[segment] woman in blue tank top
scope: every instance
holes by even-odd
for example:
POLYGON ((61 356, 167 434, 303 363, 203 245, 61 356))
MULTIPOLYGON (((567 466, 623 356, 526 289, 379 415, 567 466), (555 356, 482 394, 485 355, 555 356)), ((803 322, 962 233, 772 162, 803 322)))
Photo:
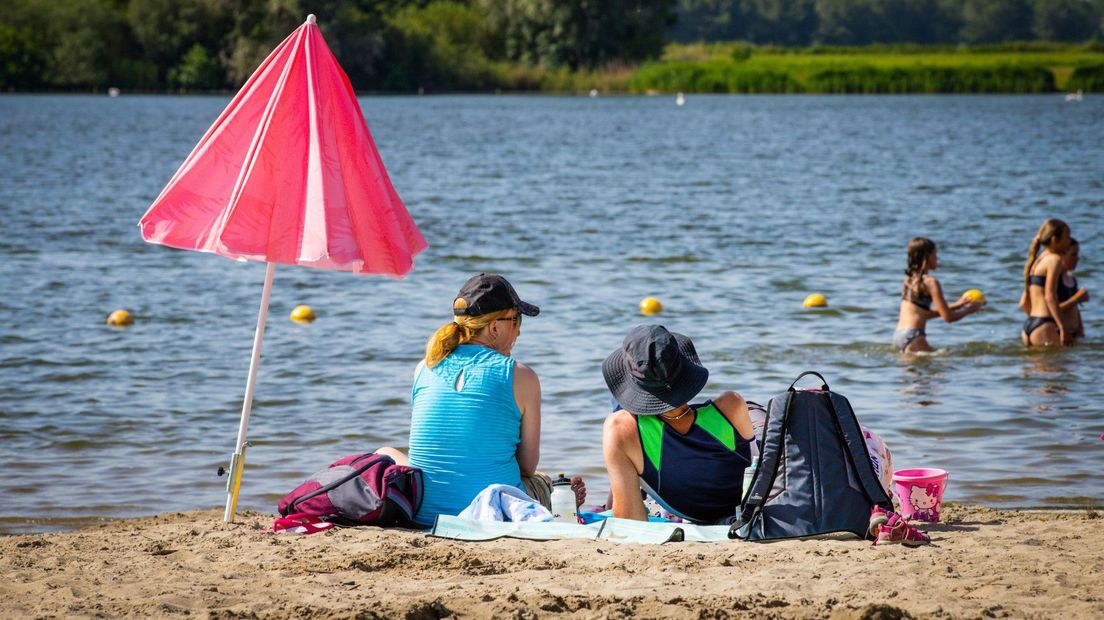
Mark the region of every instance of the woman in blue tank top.
POLYGON ((454 320, 440 327, 428 341, 425 358, 416 368, 413 388, 409 457, 390 447, 378 451, 423 470, 424 490, 422 505, 415 517, 416 524, 431 526, 439 514, 456 515, 469 505, 476 495, 492 483, 519 487, 539 500, 547 499, 547 481, 537 475, 540 434, 540 385, 536 372, 509 356, 520 333, 522 316, 537 316, 540 308, 522 301, 508 281, 498 274, 479 274, 466 282, 453 302, 454 320))
POLYGON ((622 408, 606 417, 603 433, 603 451, 610 480, 613 514, 617 517, 645 520, 648 516, 641 497, 641 487, 669 512, 695 523, 716 523, 735 514, 740 502, 744 468, 750 464, 749 442, 754 436, 746 402, 731 390, 701 404, 688 404, 707 383, 708 372, 699 362, 691 340, 657 325, 641 325, 631 330, 621 346, 603 362, 603 376, 616 401, 622 408))

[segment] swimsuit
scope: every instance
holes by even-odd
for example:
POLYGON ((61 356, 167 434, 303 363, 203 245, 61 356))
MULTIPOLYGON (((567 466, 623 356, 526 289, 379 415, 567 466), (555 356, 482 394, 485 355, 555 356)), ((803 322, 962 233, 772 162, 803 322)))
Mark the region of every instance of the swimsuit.
POLYGON ((1042 317, 1034 316, 1030 316, 1024 321, 1023 330, 1024 334, 1028 336, 1036 329, 1045 324, 1050 323, 1056 323, 1052 317, 1048 316, 1042 317))
POLYGON ((1078 283, 1075 277, 1073 277, 1073 285, 1068 287, 1064 283, 1064 278, 1059 278, 1057 289, 1057 296, 1059 303, 1067 301, 1079 290, 1078 283))
POLYGON ((895 331, 892 340, 893 346, 903 353, 914 339, 926 335, 922 328, 900 328, 895 331))
POLYGON ((751 462, 749 441, 742 438, 728 420, 710 400, 702 405, 693 405, 695 420, 688 433, 680 434, 656 416, 635 416, 644 459, 643 471, 639 474, 642 486, 649 495, 671 513, 691 522, 712 524, 734 515, 741 502, 744 470, 751 462))
MULTIPOLYGON (((903 353, 914 339, 925 335, 924 328, 899 328, 894 333, 892 341, 894 347, 903 353)), ((908 287, 907 280, 902 286, 902 294, 901 299, 909 302, 927 311, 931 311, 933 300, 930 295, 911 295, 912 290, 908 287)))
MULTIPOLYGON (((1055 320, 1049 316, 1029 316, 1025 321, 1022 329, 1024 334, 1029 337, 1032 332, 1043 325, 1050 323, 1057 324, 1055 320)), ((1029 275, 1028 282, 1028 286, 1036 286, 1045 287, 1046 279, 1046 275, 1029 275)), ((1061 288, 1061 280, 1059 280, 1059 285, 1061 288)))
POLYGON ((910 302, 925 310, 930 311, 933 301, 931 296, 911 296, 908 294, 908 290, 903 288, 902 295, 902 299, 910 302))

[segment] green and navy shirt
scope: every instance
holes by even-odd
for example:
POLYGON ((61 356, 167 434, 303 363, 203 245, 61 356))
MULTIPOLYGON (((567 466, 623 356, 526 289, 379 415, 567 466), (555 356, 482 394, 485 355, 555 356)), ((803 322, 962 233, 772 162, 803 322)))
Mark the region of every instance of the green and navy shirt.
POLYGON ((716 523, 735 514, 741 500, 744 468, 751 463, 749 442, 741 437, 731 423, 710 400, 704 404, 693 405, 695 420, 687 434, 680 434, 657 416, 635 416, 644 458, 643 470, 640 474, 642 484, 650 495, 670 512, 686 520, 699 523, 716 523))

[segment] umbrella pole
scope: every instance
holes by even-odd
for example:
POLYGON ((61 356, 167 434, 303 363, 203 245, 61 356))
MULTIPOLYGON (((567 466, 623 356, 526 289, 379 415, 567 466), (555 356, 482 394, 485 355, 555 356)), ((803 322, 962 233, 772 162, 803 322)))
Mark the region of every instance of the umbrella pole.
POLYGON ((252 405, 258 367, 260 359, 272 284, 274 277, 275 263, 268 261, 254 341, 237 440, 231 459, 227 484, 227 496, 224 517, 224 521, 228 523, 233 522, 244 464, 244 453, 249 444, 246 440, 247 429, 252 405))

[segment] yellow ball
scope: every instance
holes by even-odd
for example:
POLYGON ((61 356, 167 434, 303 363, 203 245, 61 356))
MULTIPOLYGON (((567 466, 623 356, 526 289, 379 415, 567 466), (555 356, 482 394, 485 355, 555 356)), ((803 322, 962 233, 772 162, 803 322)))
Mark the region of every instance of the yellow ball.
POLYGON ((981 290, 977 289, 970 289, 965 292, 964 296, 968 298, 970 302, 985 302, 986 298, 984 294, 981 290))
POLYGON ((649 297, 642 299, 639 305, 642 314, 647 315, 653 315, 662 312, 663 307, 660 301, 653 297, 649 297))
POLYGON ((120 309, 111 313, 107 318, 106 323, 111 326, 122 327, 132 325, 134 322, 133 316, 126 309, 120 309))
POLYGON ((291 311, 290 316, 291 320, 302 323, 308 323, 313 321, 316 319, 316 315, 312 308, 306 305, 298 305, 291 311))
POLYGON ((814 307, 828 307, 828 301, 824 295, 817 293, 813 293, 806 297, 803 302, 803 307, 807 308, 814 307))

